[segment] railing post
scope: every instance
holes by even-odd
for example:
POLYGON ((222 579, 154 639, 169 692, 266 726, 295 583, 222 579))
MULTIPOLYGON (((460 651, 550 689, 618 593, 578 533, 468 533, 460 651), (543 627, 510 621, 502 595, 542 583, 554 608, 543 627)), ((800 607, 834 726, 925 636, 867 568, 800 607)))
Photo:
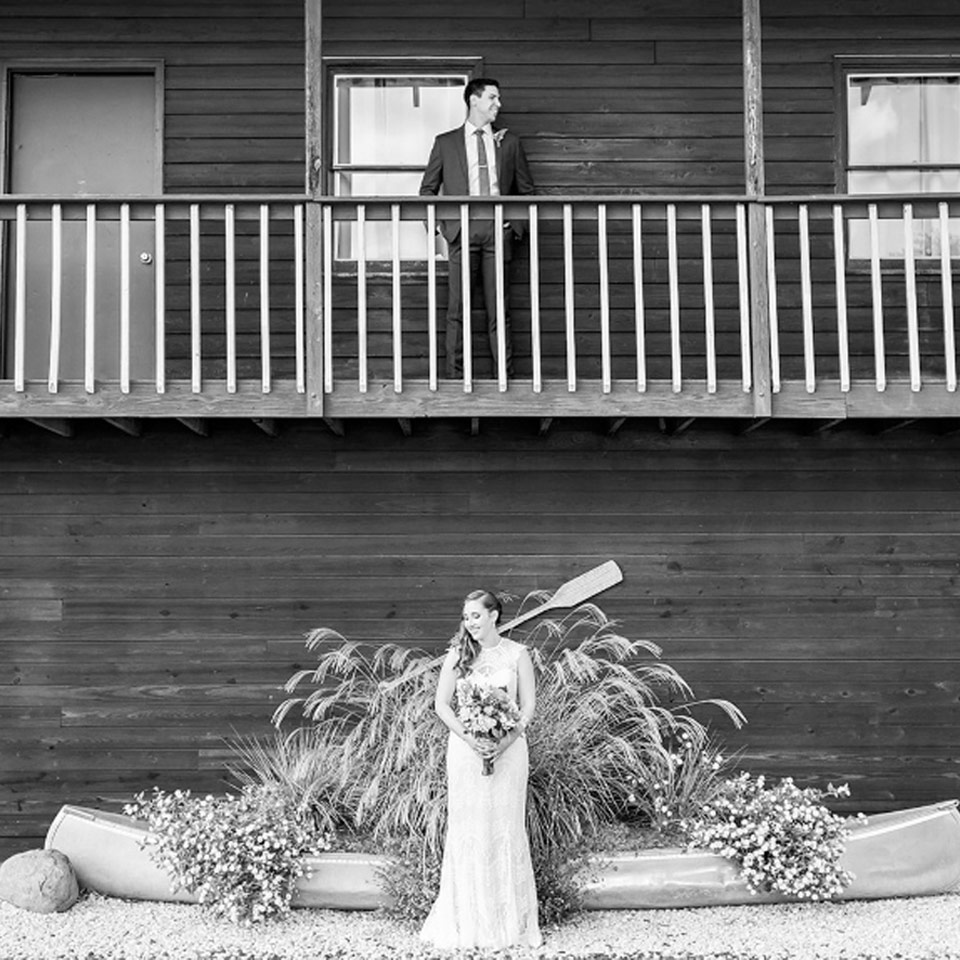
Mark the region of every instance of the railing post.
POLYGON ((323 142, 323 105, 322 22, 322 0, 305 0, 306 128, 306 183, 305 226, 306 230, 305 259, 306 374, 306 399, 308 413, 322 415, 324 407, 324 325, 331 320, 324 315, 323 258, 323 207, 320 201, 324 191, 322 172, 323 142))
POLYGON ((747 221, 749 272, 754 411, 755 417, 769 417, 772 411, 769 295, 767 280, 767 243, 763 197, 765 191, 763 122, 760 0, 743 0, 743 53, 745 172, 747 203, 747 221))

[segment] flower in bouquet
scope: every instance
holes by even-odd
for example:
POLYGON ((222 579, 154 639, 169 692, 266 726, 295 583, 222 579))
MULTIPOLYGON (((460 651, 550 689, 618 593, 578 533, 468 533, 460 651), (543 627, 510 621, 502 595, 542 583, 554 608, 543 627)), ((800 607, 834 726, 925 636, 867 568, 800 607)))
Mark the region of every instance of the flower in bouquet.
MULTIPOLYGON (((457 681, 456 689, 457 703, 457 716, 467 733, 478 739, 488 740, 494 745, 520 724, 520 710, 504 688, 480 681, 463 678, 457 681)), ((482 775, 492 775, 494 768, 493 757, 486 757, 483 762, 482 775)))

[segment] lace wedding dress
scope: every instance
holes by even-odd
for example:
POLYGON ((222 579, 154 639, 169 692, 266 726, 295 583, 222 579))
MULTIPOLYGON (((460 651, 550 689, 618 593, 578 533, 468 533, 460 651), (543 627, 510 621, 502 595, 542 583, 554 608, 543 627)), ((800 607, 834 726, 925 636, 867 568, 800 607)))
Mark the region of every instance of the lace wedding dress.
MULTIPOLYGON (((521 736, 496 760, 493 775, 482 776, 482 759, 460 738, 451 732, 447 752, 448 796, 448 824, 442 864, 440 892, 420 933, 421 939, 441 948, 475 947, 539 946, 541 942, 537 911, 537 898, 525 822, 528 758, 526 737, 521 736)), ((470 672, 504 688, 516 702, 518 682, 517 665, 523 646, 504 637, 498 645, 481 651, 470 672)))

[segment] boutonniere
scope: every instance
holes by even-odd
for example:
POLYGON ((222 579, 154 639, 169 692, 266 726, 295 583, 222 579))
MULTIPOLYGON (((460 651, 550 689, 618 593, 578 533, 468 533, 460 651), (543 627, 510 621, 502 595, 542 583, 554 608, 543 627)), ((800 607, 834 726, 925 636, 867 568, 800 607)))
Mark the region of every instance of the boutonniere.
POLYGON ((508 131, 508 128, 503 128, 497 130, 493 132, 493 136, 494 142, 496 147, 500 147, 505 136, 508 131))

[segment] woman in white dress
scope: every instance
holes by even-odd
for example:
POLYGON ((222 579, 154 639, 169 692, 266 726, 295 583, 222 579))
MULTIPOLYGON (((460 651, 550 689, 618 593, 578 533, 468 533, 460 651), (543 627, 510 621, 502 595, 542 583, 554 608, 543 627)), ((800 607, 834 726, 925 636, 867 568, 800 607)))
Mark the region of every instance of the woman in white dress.
POLYGON ((525 821, 528 763, 525 729, 533 717, 535 708, 534 668, 525 646, 498 634, 497 627, 502 611, 500 601, 488 591, 474 591, 464 600, 461 628, 452 641, 438 680, 435 709, 450 731, 447 754, 448 816, 439 894, 422 929, 420 939, 442 948, 540 946, 537 898, 525 821), (521 710, 520 725, 495 744, 476 739, 464 730, 453 705, 456 683, 459 678, 478 678, 504 688, 521 710), (485 776, 482 771, 484 757, 494 757, 494 774, 485 776))

